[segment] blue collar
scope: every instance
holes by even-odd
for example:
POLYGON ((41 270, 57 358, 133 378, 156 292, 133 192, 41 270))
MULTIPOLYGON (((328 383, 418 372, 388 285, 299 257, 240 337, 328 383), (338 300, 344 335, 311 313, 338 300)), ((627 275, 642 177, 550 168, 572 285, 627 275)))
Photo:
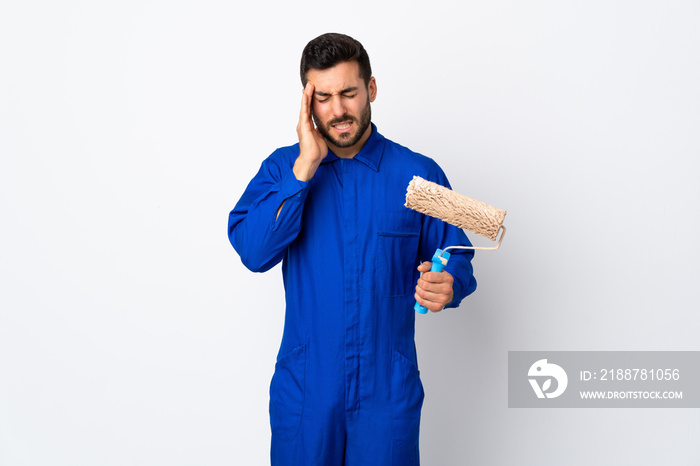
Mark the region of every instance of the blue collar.
MULTIPOLYGON (((385 142, 385 138, 380 134, 378 132, 375 124, 371 122, 371 128, 372 130, 370 136, 358 153, 352 158, 363 163, 375 171, 378 171, 383 153, 385 142)), ((340 159, 329 149, 329 152, 322 162, 323 163, 329 163, 340 159)))

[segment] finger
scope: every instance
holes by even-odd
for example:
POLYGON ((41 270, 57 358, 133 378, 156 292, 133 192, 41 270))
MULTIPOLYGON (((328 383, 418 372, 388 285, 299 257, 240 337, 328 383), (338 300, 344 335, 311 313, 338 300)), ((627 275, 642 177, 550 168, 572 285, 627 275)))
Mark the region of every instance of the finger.
POLYGON ((432 264, 431 262, 427 261, 419 265, 417 268, 421 273, 424 273, 430 271, 432 264))
POLYGON ((307 84, 302 93, 302 97, 300 109, 300 113, 299 118, 301 122, 306 119, 308 114, 309 100, 308 91, 310 84, 307 84))
POLYGON ((315 90, 315 86, 311 81, 307 82, 307 86, 305 87, 305 91, 307 94, 310 100, 315 90))
POLYGON ((311 82, 308 82, 304 90, 304 96, 306 97, 305 102, 304 110, 307 118, 311 123, 311 109, 313 98, 315 87, 311 82))
POLYGON ((304 89, 302 94, 302 98, 299 119, 299 129, 308 130, 312 129, 313 127, 311 124, 311 102, 313 94, 314 85, 309 82, 304 89))
POLYGON ((439 304, 440 306, 444 306, 450 302, 453 298, 453 290, 450 288, 442 288, 437 290, 427 289, 422 288, 417 285, 415 291, 415 295, 428 302, 433 303, 439 304))
POLYGON ((436 291, 423 289, 418 286, 416 288, 416 293, 423 299, 431 302, 438 303, 446 304, 449 297, 449 290, 440 290, 436 291))
POLYGON ((446 300, 434 300, 428 299, 424 297, 417 291, 414 296, 418 303, 432 312, 438 312, 445 308, 446 300))
POLYGON ((430 272, 424 273, 421 277, 421 279, 427 282, 437 284, 447 284, 451 286, 454 280, 451 274, 443 270, 442 272, 430 272))
POLYGON ((421 278, 417 283, 416 288, 428 293, 448 295, 452 290, 452 284, 445 282, 434 283, 436 282, 430 282, 421 278))

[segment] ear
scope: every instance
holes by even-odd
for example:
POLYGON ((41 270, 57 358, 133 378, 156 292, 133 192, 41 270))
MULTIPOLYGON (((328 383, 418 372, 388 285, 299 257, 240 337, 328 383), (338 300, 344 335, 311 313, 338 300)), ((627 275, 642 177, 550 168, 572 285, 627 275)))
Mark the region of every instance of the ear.
POLYGON ((369 98, 370 102, 374 102, 376 98, 377 92, 377 86, 376 81, 374 77, 371 77, 369 82, 368 84, 369 98))

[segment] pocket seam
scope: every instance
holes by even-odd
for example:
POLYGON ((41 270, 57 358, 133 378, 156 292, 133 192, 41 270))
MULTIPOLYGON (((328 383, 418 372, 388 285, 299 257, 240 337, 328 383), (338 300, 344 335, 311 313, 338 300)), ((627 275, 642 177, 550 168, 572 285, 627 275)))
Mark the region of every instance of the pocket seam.
MULTIPOLYGON (((286 368, 290 362, 303 355, 303 360, 302 365, 303 369, 301 375, 301 401, 299 407, 300 412, 299 416, 299 420, 295 430, 290 436, 283 436, 278 433, 276 434, 271 428, 271 435, 282 442, 290 442, 294 440, 300 432, 303 419, 306 396, 306 344, 302 344, 287 352, 279 358, 275 365, 275 374, 273 374, 273 382, 278 369, 286 368)), ((272 395, 269 402, 272 406, 272 395)))
POLYGON ((297 346, 280 356, 276 362, 275 366, 277 367, 278 365, 283 366, 285 361, 297 353, 304 352, 306 351, 306 344, 302 344, 298 346, 297 346))
MULTIPOLYGON (((420 389, 420 398, 418 412, 418 417, 415 422, 420 426, 420 415, 425 394, 422 382, 420 378, 420 373, 418 366, 400 352, 396 348, 392 348, 392 365, 397 364, 401 366, 404 378, 403 382, 410 377, 411 371, 415 371, 416 380, 420 389)), ((397 417, 395 402, 395 398, 392 401, 391 419, 392 425, 392 445, 399 450, 405 452, 415 447, 418 443, 408 442, 405 439, 395 438, 396 428, 393 423, 402 422, 397 417)), ((393 394, 392 398, 397 395, 393 394)), ((392 371, 395 369, 392 366, 392 371)), ((392 391, 393 389, 393 382, 392 383, 392 391)))

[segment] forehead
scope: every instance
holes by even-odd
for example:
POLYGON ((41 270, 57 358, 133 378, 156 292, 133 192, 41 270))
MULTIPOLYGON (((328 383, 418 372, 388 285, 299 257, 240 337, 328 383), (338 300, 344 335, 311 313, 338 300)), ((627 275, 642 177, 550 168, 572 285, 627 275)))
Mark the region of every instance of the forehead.
POLYGON ((355 60, 351 62, 342 62, 329 69, 321 70, 312 69, 308 71, 307 76, 308 81, 312 83, 317 91, 332 93, 336 92, 352 87, 364 87, 364 81, 360 76, 359 65, 355 60))

